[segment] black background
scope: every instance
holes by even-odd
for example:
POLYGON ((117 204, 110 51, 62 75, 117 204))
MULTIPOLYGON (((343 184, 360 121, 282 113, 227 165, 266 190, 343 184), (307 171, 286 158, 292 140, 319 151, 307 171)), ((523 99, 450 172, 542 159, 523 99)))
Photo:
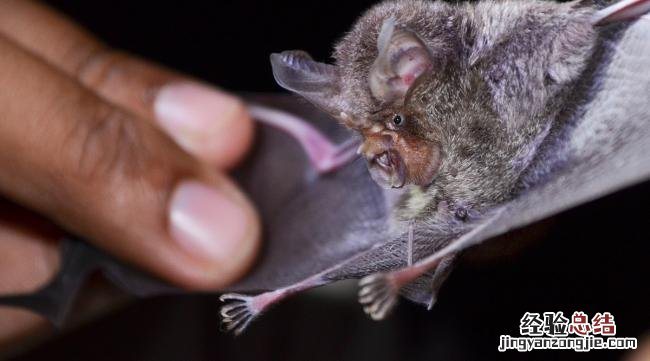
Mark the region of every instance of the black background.
MULTIPOLYGON (((165 297, 144 300, 83 327, 65 333, 17 359, 108 360, 496 360, 619 360, 623 352, 597 351, 581 354, 570 351, 535 351, 526 355, 515 352, 497 353, 500 334, 518 335, 519 318, 526 312, 564 311, 566 316, 575 311, 613 313, 618 327, 618 336, 641 337, 650 324, 648 206, 650 199, 650 184, 643 184, 555 217, 541 240, 498 262, 463 262, 443 288, 439 302, 431 312, 403 301, 389 320, 378 324, 366 318, 352 296, 344 300, 330 300, 308 295, 296 297, 279 305, 251 326, 249 332, 236 339, 218 332, 217 299, 212 296, 165 297)), ((327 60, 333 44, 372 1, 343 2, 271 1, 185 1, 176 3, 116 1, 63 1, 51 0, 51 4, 68 14, 110 44, 234 91, 280 91, 272 79, 267 57, 271 52, 297 48, 306 50, 320 60, 327 60)))
POLYGON ((67 13, 110 45, 135 53, 231 90, 242 91, 279 91, 271 75, 268 57, 270 53, 290 49, 303 49, 311 53, 315 58, 323 61, 328 59, 333 45, 348 29, 353 22, 373 1, 352 1, 348 2, 326 1, 321 2, 305 1, 199 1, 165 2, 139 1, 78 1, 53 0, 48 2, 67 13))

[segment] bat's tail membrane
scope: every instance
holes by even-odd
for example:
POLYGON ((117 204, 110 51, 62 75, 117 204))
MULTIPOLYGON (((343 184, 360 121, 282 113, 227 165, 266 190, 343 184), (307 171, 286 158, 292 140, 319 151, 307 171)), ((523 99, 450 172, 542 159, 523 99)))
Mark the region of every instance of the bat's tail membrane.
POLYGON ((636 18, 650 12, 650 0, 622 0, 595 13, 592 19, 592 23, 595 25, 604 25, 612 22, 628 20, 636 18))

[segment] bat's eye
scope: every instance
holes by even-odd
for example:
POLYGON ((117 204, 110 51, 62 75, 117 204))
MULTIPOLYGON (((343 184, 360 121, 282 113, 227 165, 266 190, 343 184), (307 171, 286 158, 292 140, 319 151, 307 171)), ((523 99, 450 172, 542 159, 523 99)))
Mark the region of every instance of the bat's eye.
POLYGON ((398 114, 395 114, 392 120, 393 125, 399 127, 403 125, 405 121, 402 115, 398 114))

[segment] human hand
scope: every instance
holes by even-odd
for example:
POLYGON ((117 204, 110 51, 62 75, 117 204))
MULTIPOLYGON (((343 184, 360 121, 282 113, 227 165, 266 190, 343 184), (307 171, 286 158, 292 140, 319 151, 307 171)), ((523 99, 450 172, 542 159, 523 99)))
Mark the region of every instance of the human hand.
MULTIPOLYGON (((240 100, 168 70, 106 47, 68 20, 42 5, 26 1, 0 1, 0 189, 0 251, 0 294, 30 291, 42 286, 58 269, 57 239, 66 231, 83 237, 102 249, 180 286, 196 289, 217 289, 232 282, 242 275, 252 262, 258 247, 260 228, 255 210, 247 199, 224 173, 242 157, 252 141, 253 124, 240 100)), ((0 308, 0 343, 30 330, 42 321, 39 317, 24 311, 0 308)))

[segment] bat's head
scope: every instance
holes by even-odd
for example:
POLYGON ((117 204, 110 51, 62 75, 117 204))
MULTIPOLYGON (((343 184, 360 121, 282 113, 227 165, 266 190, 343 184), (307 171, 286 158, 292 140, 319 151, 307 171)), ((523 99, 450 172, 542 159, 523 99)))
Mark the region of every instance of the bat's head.
POLYGON ((279 85, 302 96, 364 137, 359 151, 367 160, 372 177, 381 185, 398 188, 408 184, 426 187, 444 174, 468 180, 473 188, 495 189, 494 185, 506 177, 514 178, 534 153, 526 145, 535 143, 536 137, 547 129, 541 119, 549 119, 550 108, 560 89, 575 79, 582 69, 592 43, 587 11, 578 16, 562 15, 573 8, 541 2, 499 4, 490 2, 475 7, 450 5, 439 1, 399 1, 380 4, 366 13, 335 48, 336 65, 316 62, 304 51, 289 51, 271 55, 274 76, 279 85), (587 25, 576 30, 574 24, 587 25))
POLYGON ((377 41, 378 53, 366 76, 367 80, 360 90, 364 95, 357 96, 353 94, 360 91, 353 88, 356 82, 351 78, 345 79, 345 72, 350 70, 337 66, 315 62, 304 51, 286 51, 280 54, 271 54, 271 60, 276 80, 280 85, 301 95, 339 120, 345 125, 359 132, 364 140, 358 152, 366 158, 373 179, 381 185, 398 189, 406 184, 427 185, 431 183, 441 164, 441 153, 440 144, 436 136, 425 132, 419 125, 424 115, 415 107, 410 107, 409 98, 428 73, 434 68, 436 60, 416 34, 406 29, 396 27, 393 19, 385 20, 377 41))

